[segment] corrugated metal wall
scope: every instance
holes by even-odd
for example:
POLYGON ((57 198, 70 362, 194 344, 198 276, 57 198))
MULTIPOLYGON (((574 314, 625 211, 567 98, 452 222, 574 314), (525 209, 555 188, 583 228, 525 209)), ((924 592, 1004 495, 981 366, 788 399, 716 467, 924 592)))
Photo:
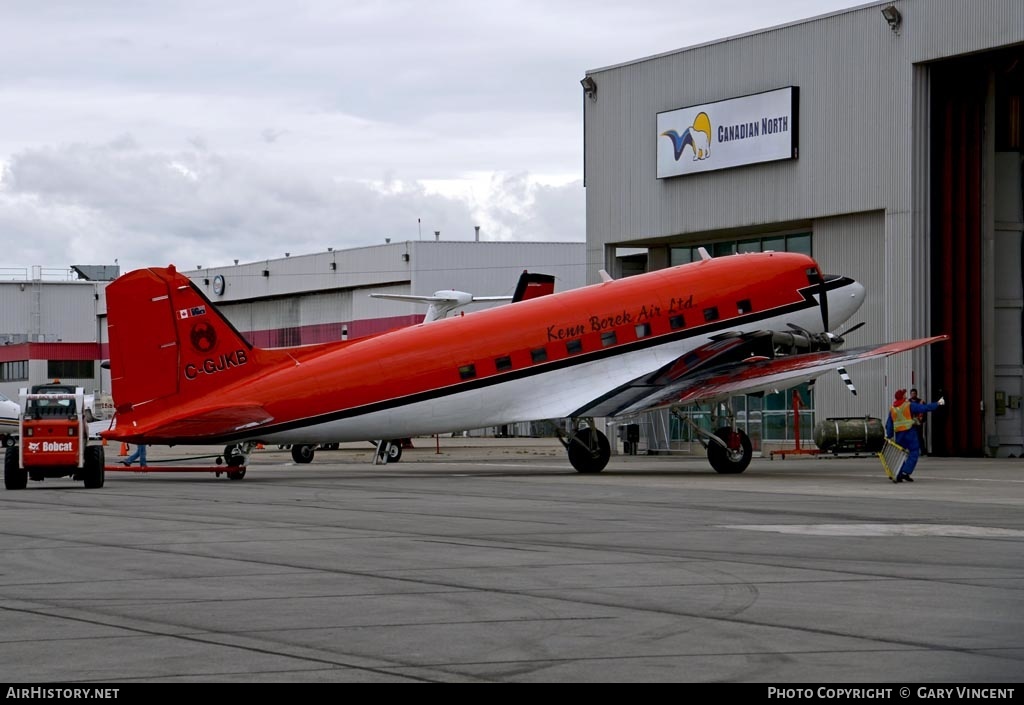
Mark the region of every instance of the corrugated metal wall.
POLYGON ((92 282, 53 282, 34 280, 20 282, 0 282, 0 344, 26 342, 97 342, 97 316, 101 305, 102 293, 106 283, 92 282))
MULTIPOLYGON (((859 312, 845 325, 846 329, 863 321, 866 325, 850 335, 846 343, 850 347, 882 341, 885 337, 886 308, 884 291, 885 265, 884 249, 885 218, 881 210, 869 213, 815 220, 813 224, 815 254, 823 270, 827 273, 848 275, 864 284, 867 292, 865 301, 859 312)), ((850 393, 837 374, 822 376, 815 385, 815 401, 818 409, 827 409, 827 416, 848 417, 869 415, 881 418, 888 407, 888 393, 885 389, 887 361, 871 361, 853 367, 848 370, 858 390, 856 397, 850 393)), ((909 379, 908 369, 890 371, 890 379, 909 379)), ((909 356, 900 356, 890 364, 910 365, 909 356)))

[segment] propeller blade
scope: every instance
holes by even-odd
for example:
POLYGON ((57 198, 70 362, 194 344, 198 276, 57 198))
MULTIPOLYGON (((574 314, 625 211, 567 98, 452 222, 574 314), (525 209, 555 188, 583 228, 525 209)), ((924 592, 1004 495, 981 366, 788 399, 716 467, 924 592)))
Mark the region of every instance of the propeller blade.
POLYGON ((845 336, 858 329, 866 325, 866 321, 862 321, 848 329, 840 334, 841 336, 845 336))
POLYGON ((830 329, 829 322, 828 299, 826 287, 826 282, 824 276, 819 275, 819 303, 821 312, 823 327, 823 331, 828 332, 830 329))
POLYGON ((856 396, 857 392, 856 388, 845 368, 846 367, 838 367, 837 370, 841 378, 851 393, 856 396))

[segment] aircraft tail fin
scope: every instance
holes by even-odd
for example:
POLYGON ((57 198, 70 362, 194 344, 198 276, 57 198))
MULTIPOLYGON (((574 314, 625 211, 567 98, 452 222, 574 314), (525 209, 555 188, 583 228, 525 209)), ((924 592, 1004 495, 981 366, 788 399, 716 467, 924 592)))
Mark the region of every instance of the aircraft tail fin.
POLYGON ((266 363, 277 359, 279 353, 253 347, 190 280, 171 267, 136 270, 120 277, 106 288, 109 354, 112 394, 120 426, 126 421, 136 421, 149 410, 155 411, 182 404, 254 374, 266 363))
POLYGON ((551 275, 532 273, 524 270, 520 277, 517 287, 512 299, 513 304, 515 302, 536 298, 554 293, 555 281, 555 277, 551 275))

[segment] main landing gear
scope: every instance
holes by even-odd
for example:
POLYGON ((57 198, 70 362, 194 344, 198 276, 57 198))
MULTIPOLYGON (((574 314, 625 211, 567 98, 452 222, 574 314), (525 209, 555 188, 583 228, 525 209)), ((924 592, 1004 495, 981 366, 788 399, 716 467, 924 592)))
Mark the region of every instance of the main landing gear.
POLYGON ((748 466, 752 457, 752 445, 746 433, 736 427, 734 417, 730 407, 721 404, 720 409, 724 409, 724 414, 719 414, 717 409, 712 418, 713 426, 719 426, 713 434, 697 425, 691 417, 682 413, 675 407, 671 407, 671 412, 690 427, 697 436, 700 443, 706 448, 708 459, 712 467, 720 474, 738 474, 743 472, 748 466))
POLYGON ((299 464, 307 464, 312 462, 316 445, 302 444, 293 444, 291 447, 291 454, 294 461, 299 464))
POLYGON ((606 467, 611 454, 609 442, 605 434, 595 428, 592 418, 584 419, 587 425, 581 428, 579 419, 570 419, 570 431, 568 437, 564 437, 560 432, 558 438, 567 451, 570 462, 577 472, 584 474, 592 474, 599 473, 606 467))

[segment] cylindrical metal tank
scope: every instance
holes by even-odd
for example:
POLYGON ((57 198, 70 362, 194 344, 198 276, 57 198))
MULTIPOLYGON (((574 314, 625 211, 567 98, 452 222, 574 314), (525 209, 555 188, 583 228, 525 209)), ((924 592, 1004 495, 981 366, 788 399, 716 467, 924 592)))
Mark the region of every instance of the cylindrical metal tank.
POLYGON ((843 452, 866 452, 875 453, 880 452, 884 444, 884 427, 881 419, 869 416, 858 417, 829 418, 816 424, 814 430, 814 440, 820 450, 837 454, 843 452))

